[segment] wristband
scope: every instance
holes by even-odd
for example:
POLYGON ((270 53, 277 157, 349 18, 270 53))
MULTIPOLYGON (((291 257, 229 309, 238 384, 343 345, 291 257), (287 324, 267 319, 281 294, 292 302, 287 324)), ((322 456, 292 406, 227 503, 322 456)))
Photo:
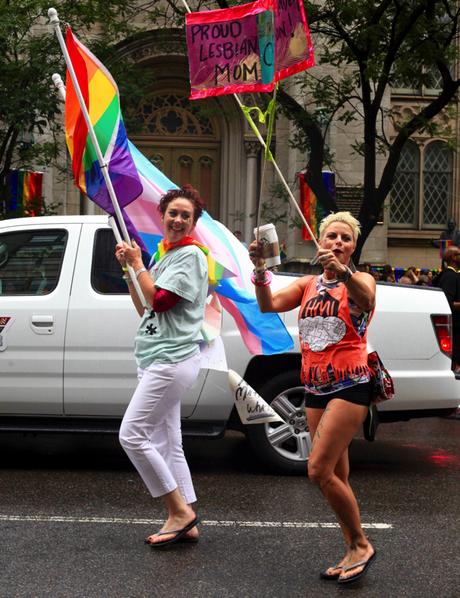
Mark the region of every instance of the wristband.
POLYGON ((126 266, 122 266, 122 271, 126 273, 127 271, 128 273, 128 267, 126 266))
POLYGON ((267 270, 265 270, 264 274, 264 279, 261 281, 257 280, 255 270, 251 275, 251 281, 254 285, 258 287, 262 287, 269 286, 272 281, 273 276, 271 271, 267 270))
POLYGON ((267 270, 267 268, 265 262, 263 262, 263 264, 255 267, 253 273, 254 271, 255 278, 257 282, 260 282, 265 280, 265 274, 267 270))
POLYGON ((136 280, 137 279, 138 279, 141 273, 142 274, 143 272, 147 272, 147 269, 145 267, 141 267, 141 268, 135 271, 136 280))
POLYGON ((341 282, 345 284, 347 283, 353 274, 353 271, 348 267, 346 267, 346 271, 344 273, 341 277, 336 277, 338 282, 341 282))

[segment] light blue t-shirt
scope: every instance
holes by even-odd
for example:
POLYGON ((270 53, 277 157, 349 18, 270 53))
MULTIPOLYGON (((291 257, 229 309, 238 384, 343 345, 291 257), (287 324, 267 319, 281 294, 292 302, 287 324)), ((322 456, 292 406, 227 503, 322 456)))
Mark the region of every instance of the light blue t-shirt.
POLYGON ((165 312, 155 313, 153 311, 145 313, 139 326, 135 340, 135 357, 139 367, 145 369, 154 362, 176 363, 189 358, 199 351, 199 342, 203 340, 201 329, 204 313, 208 287, 208 273, 206 257, 202 250, 192 244, 169 250, 150 271, 156 287, 170 291, 182 298, 177 304, 165 312))

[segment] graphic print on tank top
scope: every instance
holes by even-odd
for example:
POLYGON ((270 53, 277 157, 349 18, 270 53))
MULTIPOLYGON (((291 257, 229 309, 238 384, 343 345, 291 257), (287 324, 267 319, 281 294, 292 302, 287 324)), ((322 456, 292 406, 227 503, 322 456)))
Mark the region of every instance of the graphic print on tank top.
POLYGON ((366 339, 367 335, 367 325, 370 314, 354 313, 356 306, 348 296, 345 286, 337 283, 326 286, 321 277, 312 279, 305 289, 299 314, 299 333, 302 352, 302 380, 307 391, 313 394, 327 394, 369 380, 366 339))
POLYGON ((302 311, 299 321, 299 332, 302 343, 307 343, 313 352, 318 352, 323 351, 326 347, 336 344, 343 339, 346 333, 346 324, 339 316, 339 301, 336 299, 325 290, 321 290, 318 295, 313 297, 307 301, 302 311))

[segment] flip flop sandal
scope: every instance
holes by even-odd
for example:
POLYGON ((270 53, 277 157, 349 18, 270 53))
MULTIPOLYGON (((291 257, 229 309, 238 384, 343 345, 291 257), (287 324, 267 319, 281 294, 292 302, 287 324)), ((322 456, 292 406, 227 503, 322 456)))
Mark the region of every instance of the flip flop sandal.
MULTIPOLYGON (((193 537, 183 536, 177 540, 177 543, 191 544, 195 544, 199 542, 199 537, 193 537)), ((153 544, 147 537, 144 541, 144 543, 150 546, 154 545, 153 544)), ((162 534, 162 532, 158 532, 154 534, 151 534, 157 536, 162 534)), ((173 532, 166 532, 169 533, 175 533, 173 532)))
POLYGON ((343 566, 339 565, 335 565, 337 566, 332 566, 327 569, 324 571, 320 572, 320 578, 327 581, 332 580, 338 580, 341 573, 341 570, 337 573, 332 574, 328 574, 327 571, 329 569, 338 569, 343 570, 343 566))
POLYGON ((363 560, 353 564, 347 566, 342 568, 344 573, 358 567, 363 566, 362 570, 354 575, 342 578, 340 576, 337 581, 340 584, 344 584, 353 582, 364 576, 368 568, 376 557, 376 550, 373 554, 368 560, 363 560))
POLYGON ((157 533, 156 536, 169 535, 174 534, 173 538, 160 542, 154 542, 156 543, 147 542, 152 549, 162 549, 164 548, 180 542, 195 543, 199 539, 185 538, 186 533, 196 526, 200 521, 198 517, 195 517, 191 522, 182 528, 178 530, 170 530, 157 533))

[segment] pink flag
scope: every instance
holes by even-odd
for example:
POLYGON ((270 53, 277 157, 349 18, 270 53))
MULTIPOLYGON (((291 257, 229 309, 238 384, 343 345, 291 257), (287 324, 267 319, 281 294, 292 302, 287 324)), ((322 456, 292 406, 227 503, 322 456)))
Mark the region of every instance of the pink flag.
POLYGON ((276 7, 275 14, 275 63, 276 67, 275 80, 278 81, 311 67, 314 66, 314 59, 310 35, 308 25, 306 19, 302 0, 275 0, 276 7))
POLYGON ((258 0, 248 4, 236 6, 232 8, 192 13, 186 15, 186 31, 191 88, 191 99, 196 99, 232 93, 263 91, 272 91, 275 82, 274 61, 274 49, 272 0, 258 0))
POLYGON ((313 66, 314 60, 310 35, 305 16, 302 0, 257 0, 250 3, 229 8, 186 14, 186 30, 191 90, 191 99, 196 99, 233 93, 248 92, 267 92, 273 89, 275 82, 313 66))

